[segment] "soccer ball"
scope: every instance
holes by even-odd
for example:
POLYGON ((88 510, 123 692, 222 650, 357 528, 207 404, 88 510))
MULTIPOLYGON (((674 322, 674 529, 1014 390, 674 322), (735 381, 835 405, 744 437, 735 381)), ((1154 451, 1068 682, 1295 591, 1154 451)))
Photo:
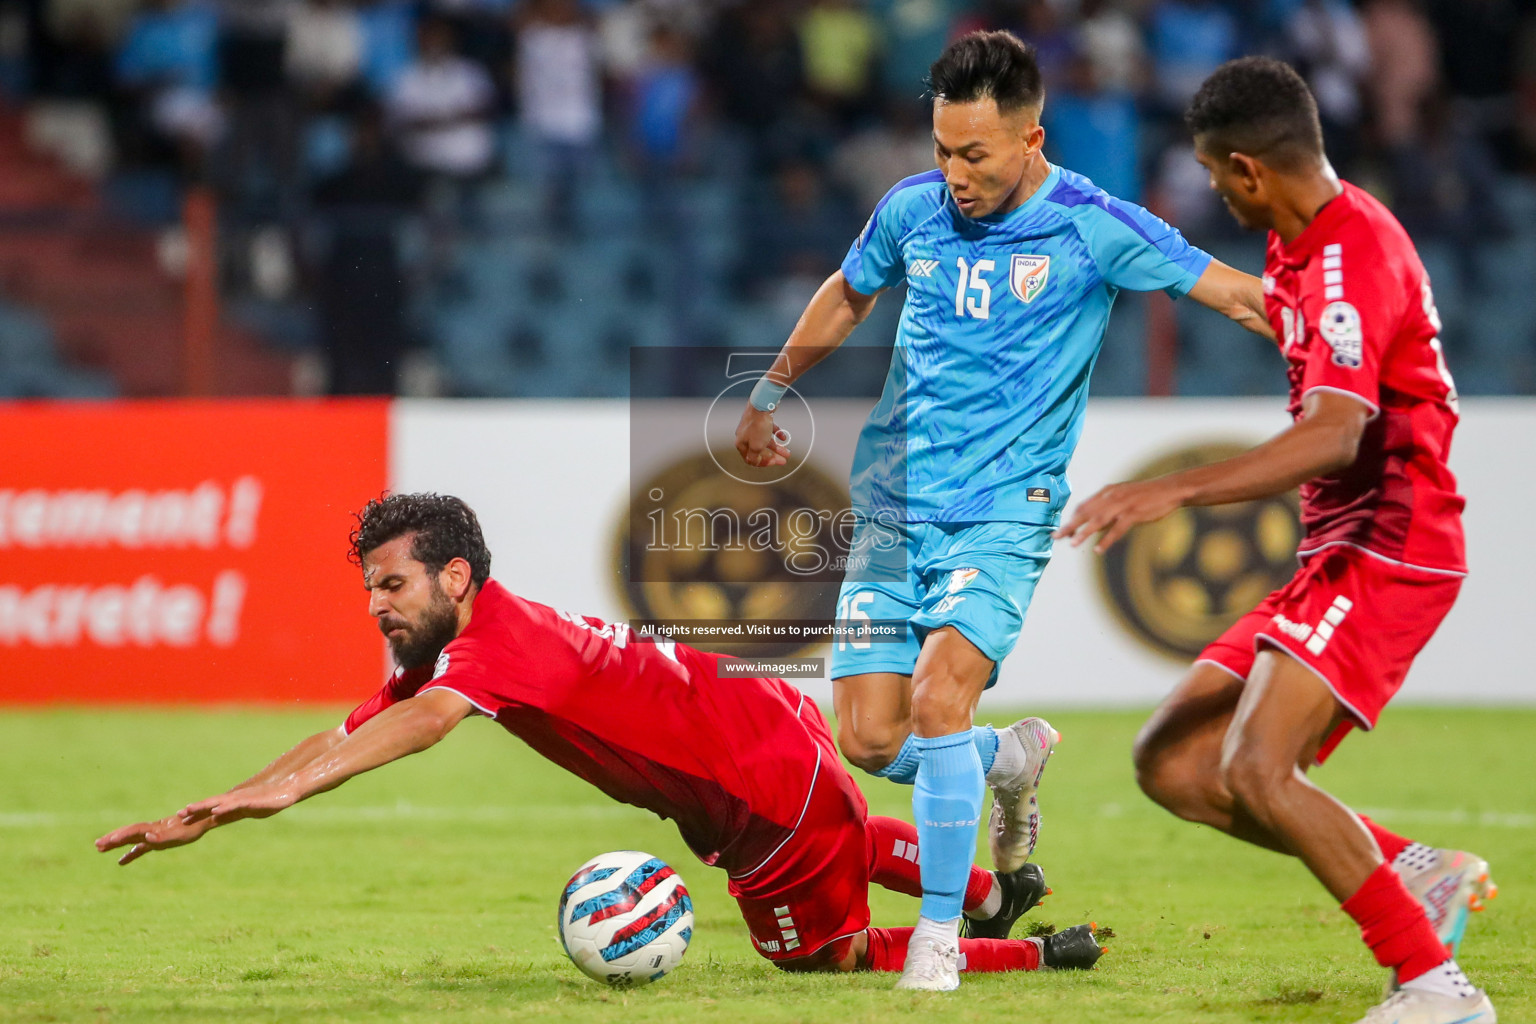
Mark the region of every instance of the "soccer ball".
POLYGON ((693 920, 692 903, 683 881, 670 866, 649 854, 634 850, 602 854, 583 865, 568 881, 559 903, 559 937, 567 955, 584 974, 617 989, 643 986, 667 974, 681 962, 692 934, 693 920))

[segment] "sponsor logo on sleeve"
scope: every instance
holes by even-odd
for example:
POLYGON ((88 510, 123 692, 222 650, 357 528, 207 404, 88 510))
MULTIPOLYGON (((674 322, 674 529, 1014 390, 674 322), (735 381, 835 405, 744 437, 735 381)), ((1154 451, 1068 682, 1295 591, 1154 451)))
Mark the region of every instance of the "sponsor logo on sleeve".
POLYGON ((865 225, 861 230, 855 242, 855 250, 861 252, 863 248, 868 241, 873 232, 876 222, 877 213, 872 213, 865 225))
POLYGON ((1363 360, 1363 328, 1360 314, 1354 306, 1346 301, 1339 300, 1330 303, 1324 307, 1318 327, 1319 333, 1332 350, 1332 360, 1334 364, 1350 369, 1359 368, 1363 360))
POLYGON ((1043 290, 1049 277, 1050 255, 1012 254, 1009 281, 1011 290, 1015 297, 1026 303, 1031 303, 1043 290))

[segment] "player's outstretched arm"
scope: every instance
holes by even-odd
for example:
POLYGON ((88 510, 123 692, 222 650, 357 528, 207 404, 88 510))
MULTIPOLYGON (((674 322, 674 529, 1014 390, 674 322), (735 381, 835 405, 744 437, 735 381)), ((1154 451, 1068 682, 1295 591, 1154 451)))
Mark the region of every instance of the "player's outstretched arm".
POLYGON ((1373 411, 1362 399, 1334 391, 1315 390, 1305 395, 1302 419, 1272 439, 1233 458, 1144 481, 1110 484, 1079 505, 1066 523, 1052 535, 1058 539, 1069 539, 1075 548, 1100 533, 1095 551, 1103 553, 1134 526, 1159 519, 1180 507, 1224 504, 1281 494, 1303 482, 1343 468, 1355 462, 1361 436, 1373 411))
MULTIPOLYGON (((147 853, 178 847, 195 841, 214 825, 210 822, 183 823, 177 813, 155 822, 140 822, 122 827, 96 839, 97 850, 103 852, 128 846, 129 850, 119 858, 119 865, 127 865, 147 853)), ((254 786, 287 776, 345 739, 346 734, 340 726, 308 737, 241 784, 237 789, 254 786)))
POLYGON ((1260 279, 1213 259, 1188 294, 1198 302, 1226 316, 1247 329, 1272 341, 1276 340, 1265 310, 1262 283, 1260 279))
MULTIPOLYGON (((784 386, 791 384, 845 341, 854 328, 867 317, 876 300, 876 295, 864 295, 851 287, 839 269, 822 284, 802 314, 766 377, 774 384, 784 386)), ((790 450, 776 440, 772 409, 759 410, 749 399, 736 432, 736 448, 748 465, 764 467, 786 465, 790 450)))
POLYGON ((434 745, 475 709, 459 694, 445 689, 433 689, 393 705, 368 720, 339 743, 285 777, 241 787, 224 794, 190 804, 179 813, 181 823, 193 825, 209 820, 215 827, 247 818, 268 817, 309 797, 336 788, 354 776, 434 745))
MULTIPOLYGON (((387 747, 391 741, 425 745, 394 753, 387 761, 433 744, 473 709, 462 698, 443 690, 435 690, 387 709, 354 732, 352 737, 378 732, 385 734, 356 747, 354 754, 379 756, 379 747, 387 747), (405 720, 393 730, 374 729, 374 723, 398 718, 405 720), (421 700, 434 707, 411 708, 409 716, 398 711, 421 700), (452 717, 454 704, 462 705, 457 717, 452 717), (431 738, 434 725, 439 731, 431 738)), ((226 795, 243 794, 242 798, 272 805, 264 814, 251 813, 241 816, 266 816, 288 805, 272 795, 289 792, 291 780, 303 770, 330 763, 330 752, 350 739, 340 727, 310 736, 226 795)), ((215 826, 225 823, 212 814, 187 817, 185 812, 198 805, 192 805, 159 821, 134 823, 115 830, 97 839, 95 845, 100 852, 129 847, 117 862, 124 866, 151 852, 176 848, 194 842, 215 826)), ((341 784, 341 778, 325 788, 341 784)))
POLYGON ((211 822, 183 823, 177 814, 154 822, 141 822, 121 827, 97 839, 94 844, 100 853, 126 846, 130 847, 118 860, 119 865, 127 865, 150 852, 175 848, 195 841, 213 826, 211 822))

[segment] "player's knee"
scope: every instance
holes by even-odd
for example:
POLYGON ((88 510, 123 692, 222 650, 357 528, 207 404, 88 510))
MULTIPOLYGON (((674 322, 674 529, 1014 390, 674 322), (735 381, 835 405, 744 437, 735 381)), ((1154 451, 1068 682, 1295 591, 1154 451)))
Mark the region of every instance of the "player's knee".
POLYGON ((861 728, 840 722, 838 736, 839 749, 850 763, 869 773, 877 772, 891 764, 897 757, 908 734, 907 729, 894 726, 878 727, 865 722, 861 728))
POLYGON ((1164 748, 1143 745, 1139 743, 1132 751, 1136 781, 1143 792, 1156 803, 1177 816, 1190 820, 1204 820, 1208 810, 1207 786, 1203 785, 1194 768, 1164 748))
POLYGON ((1168 806, 1194 785, 1193 766, 1185 763, 1187 759, 1150 723, 1135 738, 1132 749, 1132 758, 1137 782, 1145 794, 1159 804, 1168 806))
MULTIPOLYGON (((1140 731, 1133 742, 1132 757, 1136 775, 1139 783, 1144 779, 1151 783, 1156 780, 1166 759, 1166 747, 1158 741, 1157 733, 1149 725, 1140 731)), ((1143 783, 1142 788, 1149 796, 1153 796, 1152 791, 1143 783)))
POLYGON ((1176 801, 1178 787, 1178 774, 1170 764, 1172 760, 1165 749, 1152 742, 1144 734, 1137 737, 1132 753, 1136 781, 1143 792, 1156 803, 1168 807, 1176 801))
POLYGON ((854 958, 849 955, 849 946, 847 940, 830 943, 808 956, 772 961, 775 967, 787 973, 812 973, 839 972, 853 969, 854 958))
POLYGON ((919 735, 934 736, 950 735, 970 727, 975 711, 975 698, 963 680, 951 677, 929 678, 915 688, 912 701, 912 718, 914 728, 919 735))
POLYGON ((1267 821, 1272 802, 1293 771, 1293 766, 1288 763, 1278 763, 1261 751, 1245 746, 1232 746, 1224 751, 1221 766, 1222 781, 1235 800, 1259 821, 1267 821))

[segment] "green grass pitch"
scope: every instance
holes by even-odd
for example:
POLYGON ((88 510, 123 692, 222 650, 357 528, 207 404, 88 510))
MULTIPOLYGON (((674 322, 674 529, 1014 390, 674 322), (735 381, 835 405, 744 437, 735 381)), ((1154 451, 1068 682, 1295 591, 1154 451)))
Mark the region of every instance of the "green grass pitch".
MULTIPOLYGON (((1061 927, 1090 920, 1113 928, 1112 952, 1095 972, 971 977, 951 996, 894 993, 892 975, 783 976, 754 954, 719 873, 695 863, 669 825, 606 798, 539 759, 491 723, 469 720, 436 749, 379 770, 274 818, 219 829, 191 848, 152 855, 125 869, 92 849, 92 838, 117 825, 165 813, 241 779, 299 738, 338 719, 334 712, 253 710, 9 711, 0 720, 0 1021, 366 1021, 885 1022, 902 1019, 1140 1022, 1353 1021, 1378 999, 1383 979, 1346 919, 1297 863, 1171 819, 1135 790, 1127 753, 1141 714, 1064 712, 1050 717, 1066 736, 1043 786, 1044 832, 1036 855, 1056 893, 1033 916, 1061 927), (694 896, 698 927, 688 957, 675 974, 644 990, 616 994, 585 979, 564 959, 555 937, 555 904, 564 879, 591 854, 621 848, 645 848, 678 867, 694 896)), ((1477 850, 1490 860, 1504 894, 1473 921, 1461 963, 1492 994, 1504 1022, 1536 1021, 1536 711, 1389 709, 1377 735, 1351 737, 1316 780, 1390 826, 1428 842, 1477 850)), ((878 890, 872 899, 875 924, 911 924, 916 902, 878 890)), ((873 779, 865 784, 875 811, 907 816, 908 791, 873 779)))

